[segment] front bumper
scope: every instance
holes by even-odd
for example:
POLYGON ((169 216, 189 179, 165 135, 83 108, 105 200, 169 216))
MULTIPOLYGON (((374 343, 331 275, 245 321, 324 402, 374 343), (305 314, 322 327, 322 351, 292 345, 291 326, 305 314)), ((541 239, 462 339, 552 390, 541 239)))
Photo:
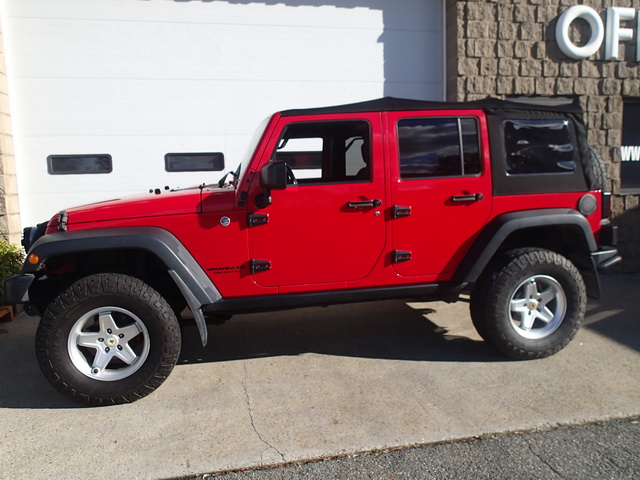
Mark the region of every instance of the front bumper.
POLYGON ((29 289, 35 278, 35 274, 21 274, 6 279, 4 283, 4 295, 8 303, 11 304, 24 303, 29 302, 29 289))

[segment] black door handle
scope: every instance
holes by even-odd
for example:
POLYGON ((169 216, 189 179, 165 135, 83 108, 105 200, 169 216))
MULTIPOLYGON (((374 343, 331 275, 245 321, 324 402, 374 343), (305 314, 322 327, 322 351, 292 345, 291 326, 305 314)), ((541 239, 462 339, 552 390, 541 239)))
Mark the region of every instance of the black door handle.
POLYGON ((349 201, 348 203, 348 207, 353 208, 380 207, 382 203, 383 202, 379 199, 372 199, 374 200, 362 201, 349 201))
POLYGON ((484 198, 482 193, 478 193, 474 194, 456 196, 452 196, 451 199, 454 202, 473 202, 482 200, 484 198))

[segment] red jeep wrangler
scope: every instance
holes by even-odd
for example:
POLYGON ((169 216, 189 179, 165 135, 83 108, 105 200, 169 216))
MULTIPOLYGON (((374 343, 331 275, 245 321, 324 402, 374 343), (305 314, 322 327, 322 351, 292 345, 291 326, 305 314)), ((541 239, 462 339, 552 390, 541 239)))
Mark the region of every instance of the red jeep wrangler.
POLYGON ((584 316, 586 298, 599 296, 598 268, 618 262, 615 228, 609 224, 603 165, 587 144, 581 109, 577 105, 555 106, 528 105, 491 99, 469 103, 441 103, 385 98, 368 102, 325 108, 285 111, 274 114, 255 135, 249 155, 231 181, 122 200, 114 200, 62 211, 48 222, 24 231, 24 246, 28 253, 22 274, 6 281, 5 292, 11 301, 26 303, 27 311, 42 316, 36 338, 38 362, 49 381, 64 394, 91 405, 131 402, 155 390, 172 371, 181 349, 180 313, 187 306, 194 316, 204 345, 207 341, 207 322, 219 322, 239 313, 397 298, 414 298, 456 301, 461 292, 471 293, 471 318, 481 337, 506 355, 518 359, 540 358, 558 352, 573 338, 584 316))

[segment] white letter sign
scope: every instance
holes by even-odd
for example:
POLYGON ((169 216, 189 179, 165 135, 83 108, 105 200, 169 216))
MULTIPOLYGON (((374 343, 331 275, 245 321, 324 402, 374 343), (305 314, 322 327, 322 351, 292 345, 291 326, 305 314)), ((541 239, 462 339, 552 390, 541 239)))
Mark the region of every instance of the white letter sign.
POLYGON ((629 28, 620 28, 620 20, 633 20, 635 17, 635 10, 631 8, 612 7, 607 9, 607 25, 605 51, 605 60, 614 60, 618 59, 619 45, 619 41, 628 41, 633 39, 633 30, 629 28))
POLYGON ((568 57, 578 60, 587 58, 597 52, 601 45, 604 37, 604 26, 602 20, 597 12, 589 6, 579 5, 568 8, 559 18, 556 27, 556 40, 561 51, 568 57), (584 45, 580 47, 575 45, 570 39, 569 32, 571 23, 578 18, 585 20, 588 23, 591 30, 591 35, 588 42, 584 45))

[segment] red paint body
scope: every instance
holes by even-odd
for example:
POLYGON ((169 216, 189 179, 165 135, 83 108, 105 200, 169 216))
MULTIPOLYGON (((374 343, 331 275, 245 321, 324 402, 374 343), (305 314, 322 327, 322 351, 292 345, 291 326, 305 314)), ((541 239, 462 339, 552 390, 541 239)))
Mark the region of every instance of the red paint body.
MULTIPOLYGON (((565 208, 577 210, 578 201, 586 192, 493 197, 486 116, 482 110, 353 113, 293 116, 274 114, 235 188, 202 187, 126 200, 115 200, 67 210, 67 231, 113 227, 150 226, 163 228, 175 235, 208 275, 224 297, 237 297, 448 281, 483 228, 494 218, 507 212, 544 208, 565 208), (291 123, 349 119, 365 120, 370 125, 372 178, 370 182, 289 186, 285 189, 271 191, 272 204, 264 208, 257 208, 253 199, 263 191, 259 178, 261 168, 269 163, 282 131, 291 123), (476 118, 480 135, 481 174, 475 176, 400 180, 396 123, 401 118, 457 115, 476 118), (271 261, 271 270, 251 274, 248 263, 252 258, 271 261), (247 216, 253 213, 269 216, 268 224, 248 228, 247 216), (393 263, 390 257, 395 249, 412 251, 412 261, 393 263), (345 208, 349 201, 381 200, 378 207, 345 208), (452 196, 482 194, 481 201, 456 203, 450 201, 452 196), (411 207, 411 216, 392 219, 393 205, 411 207), (228 226, 223 226, 222 217, 230 219, 228 226)), ((597 239, 601 213, 599 209, 587 218, 597 239)), ((57 216, 49 225, 49 233, 57 230, 57 216)))

